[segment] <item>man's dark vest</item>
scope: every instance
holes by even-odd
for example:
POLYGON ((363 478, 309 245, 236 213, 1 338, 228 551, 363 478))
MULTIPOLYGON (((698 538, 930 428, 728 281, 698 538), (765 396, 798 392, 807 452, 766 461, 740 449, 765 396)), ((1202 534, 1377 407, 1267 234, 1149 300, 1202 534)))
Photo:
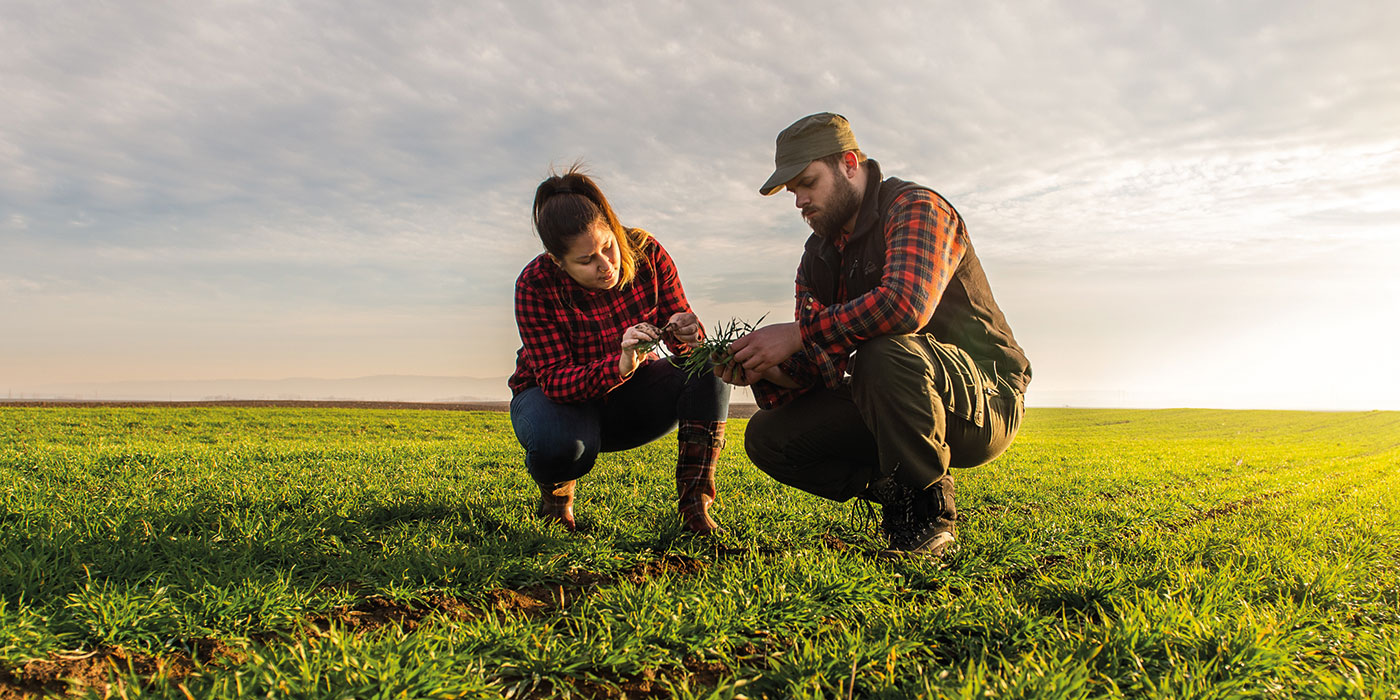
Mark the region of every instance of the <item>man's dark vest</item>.
POLYGON ((892 177, 882 181, 878 163, 868 159, 869 175, 865 196, 852 234, 846 244, 844 255, 825 239, 814 233, 808 240, 800 265, 803 278, 819 302, 828 305, 849 301, 879 286, 883 272, 886 250, 884 230, 894 200, 901 194, 912 189, 925 189, 955 215, 956 226, 963 235, 966 249, 929 322, 918 332, 931 334, 940 342, 953 344, 965 351, 992 376, 1002 378, 1023 394, 1031 378, 1030 365, 994 299, 981 265, 966 234, 963 221, 952 205, 931 189, 892 177), (836 299, 838 275, 846 279, 844 299, 836 299))

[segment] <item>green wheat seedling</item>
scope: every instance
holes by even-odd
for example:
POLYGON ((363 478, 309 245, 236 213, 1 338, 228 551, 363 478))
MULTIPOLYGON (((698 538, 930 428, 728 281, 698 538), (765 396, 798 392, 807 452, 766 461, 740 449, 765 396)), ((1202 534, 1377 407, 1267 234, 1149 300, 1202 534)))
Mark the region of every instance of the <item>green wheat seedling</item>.
POLYGON ((766 314, 752 324, 733 319, 726 324, 719 324, 713 334, 708 335, 699 345, 691 348, 683 355, 670 358, 671 362, 685 371, 688 377, 694 377, 711 370, 716 366, 725 364, 732 360, 732 354, 729 349, 732 342, 754 331, 766 316, 766 314))
MULTIPOLYGON (((735 358, 729 352, 729 344, 755 331, 768 315, 764 314, 751 324, 731 318, 728 323, 720 323, 714 331, 698 344, 682 354, 672 354, 667 358, 674 366, 686 371, 686 377, 695 378, 735 358)), ((657 328, 657 339, 650 342, 637 344, 637 350, 644 354, 661 353, 665 350, 664 338, 672 332, 669 324, 664 328, 657 328)))
MULTIPOLYGON (((754 331, 767 315, 765 314, 752 324, 733 319, 726 324, 721 324, 698 345, 690 348, 683 354, 669 356, 668 360, 675 366, 685 371, 688 377, 693 378, 711 370, 716 366, 727 363, 733 358, 728 349, 735 340, 754 331)), ((637 345, 640 353, 664 352, 664 339, 671 331, 671 325, 657 329, 658 339, 637 345)))

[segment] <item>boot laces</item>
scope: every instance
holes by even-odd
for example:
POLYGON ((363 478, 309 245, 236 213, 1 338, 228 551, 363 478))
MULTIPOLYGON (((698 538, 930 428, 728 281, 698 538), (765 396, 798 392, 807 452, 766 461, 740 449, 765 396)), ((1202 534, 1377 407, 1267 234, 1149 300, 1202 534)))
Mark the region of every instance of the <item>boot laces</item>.
POLYGON ((854 507, 848 511, 847 524, 853 529, 873 537, 878 534, 879 521, 881 516, 876 510, 875 505, 869 500, 859 496, 854 499, 854 507))

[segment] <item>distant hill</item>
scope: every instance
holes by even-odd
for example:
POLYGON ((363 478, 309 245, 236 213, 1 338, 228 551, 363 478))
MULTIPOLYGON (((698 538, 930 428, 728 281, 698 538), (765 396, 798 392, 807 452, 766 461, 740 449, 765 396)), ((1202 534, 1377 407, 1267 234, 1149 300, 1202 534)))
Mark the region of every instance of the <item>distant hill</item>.
POLYGON ((377 375, 357 378, 290 378, 270 380, 248 379, 129 381, 111 382, 64 383, 9 389, 8 398, 41 398, 156 401, 188 401, 233 399, 266 400, 351 400, 374 401, 450 402, 496 401, 510 400, 506 377, 485 378, 448 376, 377 375))
MULTIPOLYGON (((458 403, 489 401, 507 401, 511 398, 505 377, 422 376, 416 375, 376 375, 356 378, 289 378, 269 380, 251 379, 125 381, 115 382, 57 383, 45 385, 0 387, 0 399, 47 399, 125 401, 285 400, 433 402, 458 403)), ((731 400, 735 402, 753 402, 752 395, 747 389, 736 389, 731 400)))

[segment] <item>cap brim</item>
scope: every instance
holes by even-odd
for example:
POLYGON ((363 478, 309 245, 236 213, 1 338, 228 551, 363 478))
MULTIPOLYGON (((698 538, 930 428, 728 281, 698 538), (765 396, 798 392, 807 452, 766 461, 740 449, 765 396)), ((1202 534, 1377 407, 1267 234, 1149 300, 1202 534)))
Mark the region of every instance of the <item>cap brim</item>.
POLYGON ((760 194, 764 196, 772 195, 782 189, 785 184, 795 178, 805 170, 812 161, 794 163, 777 168, 764 184, 759 189, 760 194))

